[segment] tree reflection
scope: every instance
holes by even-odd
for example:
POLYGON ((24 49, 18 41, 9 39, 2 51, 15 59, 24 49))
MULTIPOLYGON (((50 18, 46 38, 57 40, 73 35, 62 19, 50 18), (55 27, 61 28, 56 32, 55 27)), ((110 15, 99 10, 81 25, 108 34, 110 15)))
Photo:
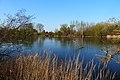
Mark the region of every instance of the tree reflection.
POLYGON ((34 43, 34 42, 37 38, 37 36, 30 36, 32 37, 27 37, 19 39, 15 38, 13 38, 8 41, 9 40, 5 41, 2 41, 0 44, 0 60, 2 60, 8 58, 12 56, 12 54, 16 55, 16 53, 22 53, 23 49, 23 46, 26 47, 24 46, 28 47, 32 47, 34 43))
POLYGON ((39 35, 36 41, 37 45, 39 48, 43 46, 45 39, 44 37, 41 37, 39 35))

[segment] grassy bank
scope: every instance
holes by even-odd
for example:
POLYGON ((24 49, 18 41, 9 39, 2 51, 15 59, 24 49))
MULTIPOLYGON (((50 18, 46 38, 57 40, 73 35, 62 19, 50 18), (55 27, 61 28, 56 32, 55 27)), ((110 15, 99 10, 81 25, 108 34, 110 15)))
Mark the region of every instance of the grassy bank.
POLYGON ((4 61, 0 62, 0 80, 113 80, 114 76, 115 78, 115 73, 112 73, 107 70, 105 66, 100 66, 100 64, 94 64, 94 62, 93 60, 89 62, 83 67, 84 60, 80 61, 79 60, 79 56, 74 60, 69 59, 68 61, 64 60, 60 60, 58 56, 56 54, 52 59, 50 55, 47 55, 49 54, 38 56, 37 54, 35 55, 30 55, 26 57, 24 57, 20 56, 13 59, 14 58, 4 61))

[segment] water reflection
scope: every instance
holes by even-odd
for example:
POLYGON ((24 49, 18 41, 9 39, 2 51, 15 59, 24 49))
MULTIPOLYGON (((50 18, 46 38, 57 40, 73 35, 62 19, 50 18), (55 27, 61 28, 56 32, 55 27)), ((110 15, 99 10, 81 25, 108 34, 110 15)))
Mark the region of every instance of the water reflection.
POLYGON ((120 54, 112 54, 116 51, 114 50, 118 51, 118 50, 120 43, 117 43, 111 40, 105 39, 107 38, 101 38, 103 39, 99 38, 44 38, 37 36, 39 37, 34 37, 34 38, 32 37, 26 40, 21 40, 11 41, 12 45, 14 44, 15 45, 22 44, 21 46, 23 51, 26 55, 30 54, 39 53, 45 53, 43 52, 48 51, 49 54, 56 54, 54 53, 58 54, 58 56, 62 59, 63 56, 72 57, 72 58, 80 53, 80 60, 83 56, 85 60, 83 61, 86 63, 94 58, 95 58, 95 63, 99 62, 101 60, 104 62, 110 63, 109 68, 114 71, 116 71, 120 70, 120 65, 118 65, 120 58, 120 54), (113 65, 118 68, 115 69, 113 66, 113 65), (97 53, 97 57, 96 59, 96 55, 97 53), (107 52, 104 52, 105 51, 107 52))
POLYGON ((33 45, 37 38, 37 36, 32 36, 30 37, 17 39, 17 38, 10 39, 2 42, 0 44, 0 60, 4 60, 12 56, 12 57, 20 53, 21 53, 25 52, 22 50, 25 50, 24 47, 29 47, 29 49, 33 47, 33 45))
POLYGON ((38 37, 36 41, 34 42, 37 42, 33 44, 35 44, 39 47, 42 47, 44 43, 45 38, 43 37, 38 37))

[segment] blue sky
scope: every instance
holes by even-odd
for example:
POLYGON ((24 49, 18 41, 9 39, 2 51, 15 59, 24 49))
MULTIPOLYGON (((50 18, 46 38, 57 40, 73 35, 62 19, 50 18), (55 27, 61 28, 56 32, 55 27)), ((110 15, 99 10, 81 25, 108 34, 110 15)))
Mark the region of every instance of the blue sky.
POLYGON ((34 14, 36 18, 32 21, 37 23, 39 22, 45 25, 45 30, 48 31, 53 31, 57 28, 60 28, 60 24, 64 24, 65 23, 69 24, 71 20, 78 20, 78 21, 82 20, 86 22, 98 22, 105 21, 112 17, 120 17, 120 0, 0 0, 0 19, 4 19, 5 18, 4 13, 14 14, 15 13, 19 10, 23 9, 22 8, 27 10, 27 14, 31 14, 30 15, 34 14))

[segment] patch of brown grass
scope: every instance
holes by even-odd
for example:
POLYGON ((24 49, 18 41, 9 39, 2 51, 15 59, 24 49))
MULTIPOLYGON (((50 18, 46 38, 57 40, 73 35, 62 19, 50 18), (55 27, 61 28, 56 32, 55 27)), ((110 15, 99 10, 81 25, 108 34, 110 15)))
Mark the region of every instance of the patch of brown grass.
POLYGON ((37 54, 35 55, 30 55, 26 57, 23 57, 21 56, 17 58, 8 60, 0 63, 0 80, 113 80, 114 76, 115 78, 115 73, 112 73, 107 70, 107 72, 105 68, 105 67, 100 68, 100 64, 97 65, 99 66, 95 66, 98 64, 94 64, 94 61, 88 62, 83 68, 83 62, 85 61, 79 61, 79 56, 74 60, 69 59, 68 61, 60 60, 59 60, 57 55, 54 56, 54 58, 51 58, 48 54, 43 57, 44 56, 38 56, 37 54))

